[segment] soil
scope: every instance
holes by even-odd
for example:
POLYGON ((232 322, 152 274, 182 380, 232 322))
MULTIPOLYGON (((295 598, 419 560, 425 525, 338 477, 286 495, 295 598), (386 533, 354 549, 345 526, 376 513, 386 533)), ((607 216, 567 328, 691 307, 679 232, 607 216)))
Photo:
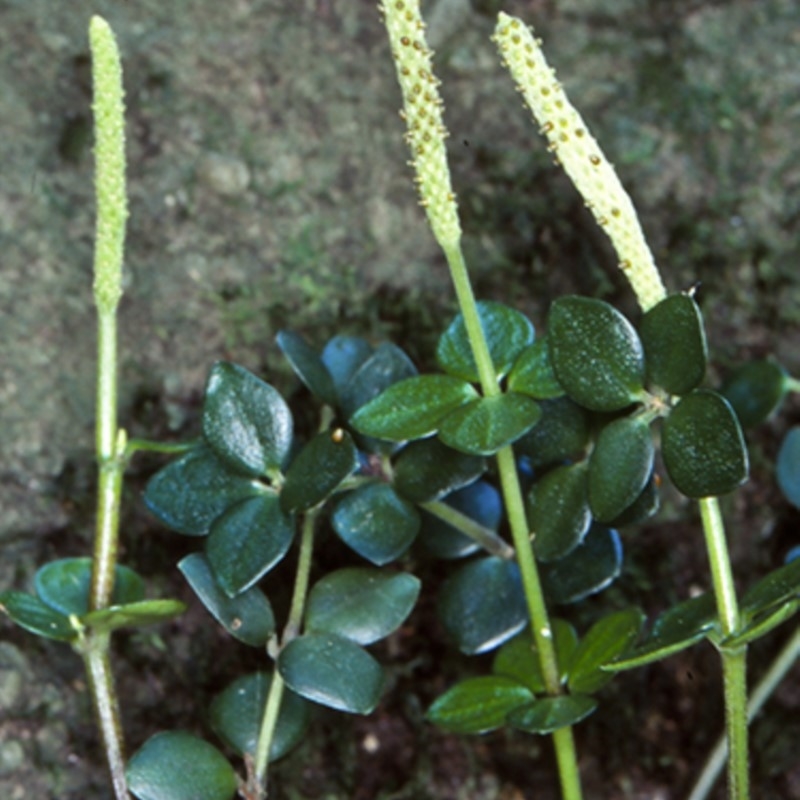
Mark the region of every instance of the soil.
MULTIPOLYGON (((236 360, 290 394, 298 387, 274 343, 275 332, 289 326, 320 347, 335 331, 397 341, 426 369, 441 325, 455 310, 445 265, 417 204, 408 168, 393 67, 374 0, 100 1, 0 0, 0 465, 0 588, 29 588, 37 563, 87 552, 92 535, 94 322, 91 295, 93 216, 88 22, 93 12, 108 18, 121 43, 127 92, 130 216, 121 325, 121 421, 132 436, 184 439, 195 435, 205 374, 215 359, 236 360)), ((800 8, 793 0, 510 0, 503 8, 535 25, 565 86, 630 189, 670 290, 697 284, 714 360, 712 383, 739 361, 774 354, 792 374, 800 374, 800 280, 797 269, 800 196, 798 135, 800 8)), ((634 314, 633 299, 615 271, 613 254, 566 179, 559 173, 501 69, 490 40, 497 0, 441 0, 424 5, 447 108, 452 165, 477 295, 515 305, 540 323, 552 298, 569 291, 603 297, 634 314)), ((486 659, 460 657, 442 638, 429 596, 402 631, 375 652, 388 666, 392 689, 373 716, 358 719, 321 711, 303 745, 274 767, 272 798, 543 800, 558 797, 549 742, 508 732, 468 740, 434 730, 423 718, 431 699, 457 680, 486 670, 486 659)), ((604 690, 600 710, 576 731, 587 798, 672 800, 686 796, 722 726, 721 689, 716 654, 701 645, 652 667, 630 673, 604 690)), ((140 489, 161 462, 143 457, 130 469, 123 523, 123 561, 147 575, 151 596, 179 596, 193 604, 175 623, 117 638, 116 663, 129 743, 135 747, 156 730, 180 726, 210 737, 203 714, 209 698, 234 676, 259 666, 258 654, 231 643, 191 598, 173 565, 190 545, 160 529, 141 506, 140 489)), ((98 800, 109 797, 79 659, 66 647, 38 640, 2 622, 0 649, 0 798, 98 800)), ((581 629, 604 610, 638 602, 650 615, 708 583, 701 531, 692 506, 670 495, 655 520, 625 537, 626 569, 612 589, 564 613, 581 629)), ((798 539, 798 515, 775 486, 773 465, 782 434, 800 418, 800 403, 792 399, 751 440, 752 481, 724 503, 737 575, 743 587, 779 564, 798 539)), ((752 731, 754 798, 799 799, 800 685, 795 669, 772 699, 752 731)), ((751 677, 756 681, 789 633, 783 628, 752 648, 751 677)))

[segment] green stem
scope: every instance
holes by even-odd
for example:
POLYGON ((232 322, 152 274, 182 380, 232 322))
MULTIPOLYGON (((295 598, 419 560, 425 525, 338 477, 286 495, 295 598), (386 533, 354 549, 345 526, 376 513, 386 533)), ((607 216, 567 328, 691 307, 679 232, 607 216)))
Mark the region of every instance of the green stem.
POLYGON ((172 455, 178 455, 190 451, 198 445, 198 441, 194 441, 177 443, 164 443, 141 439, 129 439, 126 444, 125 453, 126 458, 130 458, 135 452, 151 452, 172 455))
POLYGON ((444 502, 440 501, 433 501, 425 503, 419 503, 420 507, 439 519, 445 522, 474 541, 491 554, 509 560, 515 556, 515 551, 507 542, 492 530, 480 524, 470 517, 444 502))

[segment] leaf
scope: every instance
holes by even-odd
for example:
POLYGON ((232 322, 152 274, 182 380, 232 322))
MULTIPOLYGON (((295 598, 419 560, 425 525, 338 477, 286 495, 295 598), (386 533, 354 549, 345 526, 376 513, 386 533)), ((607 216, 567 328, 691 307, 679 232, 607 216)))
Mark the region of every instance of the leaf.
POLYGON ((277 494, 271 493, 247 499, 232 507, 216 520, 206 543, 206 557, 218 583, 229 597, 234 597, 252 586, 283 559, 292 543, 295 533, 294 519, 283 512, 277 494))
POLYGON ((258 587, 253 587, 231 598, 224 592, 215 579, 206 557, 200 553, 194 553, 179 561, 178 567, 195 593, 208 611, 232 636, 246 644, 256 647, 264 647, 275 632, 275 620, 272 608, 264 593, 258 587))
POLYGON ((278 661, 278 668, 287 685, 295 692, 303 697, 331 708, 351 713, 368 714, 374 709, 380 698, 384 683, 383 670, 373 657, 357 644, 340 636, 323 633, 308 633, 293 640, 281 651, 278 661))
POLYGON ((568 685, 571 693, 593 694, 603 687, 613 678, 613 674, 601 668, 628 652, 640 633, 645 620, 645 614, 638 608, 630 608, 606 616, 593 625, 578 646, 571 663, 568 676, 568 685))
POLYGON ((434 438, 410 443, 398 454, 393 463, 393 485, 398 494, 414 503, 432 502, 474 482, 486 469, 485 458, 460 452, 434 438))
POLYGON ((416 439, 433 434, 437 431, 440 421, 458 407, 478 397, 476 390, 469 383, 448 375, 418 375, 393 384, 367 404, 359 409, 351 420, 351 424, 361 433, 373 437, 398 442, 416 439))
POLYGON ((750 622, 744 625, 742 629, 733 635, 722 640, 719 644, 719 649, 736 649, 759 639, 794 616, 800 608, 800 599, 793 599, 778 607, 770 613, 758 616, 750 622))
MULTIPOLYGON (((477 308, 496 376, 499 379, 507 373, 523 349, 534 340, 534 330, 532 324, 524 315, 504 305, 489 301, 478 301, 477 308)), ((464 380, 476 383, 480 380, 463 317, 460 313, 453 321, 439 340, 436 354, 437 362, 444 372, 464 380)))
POLYGON ((608 522, 607 526, 613 528, 620 528, 637 525, 654 515, 660 507, 660 498, 658 489, 659 481, 653 471, 650 476, 644 488, 637 499, 621 514, 608 522))
POLYGON ((589 440, 589 425, 587 412, 568 397, 541 401, 539 405, 542 412, 541 418, 532 429, 514 443, 514 449, 518 454, 526 456, 534 469, 559 464, 567 460, 577 461, 582 457, 589 440))
POLYGON ((588 501, 587 466, 585 462, 558 467, 548 472, 533 485, 527 496, 528 516, 533 537, 533 546, 537 559, 543 562, 560 559, 576 548, 590 528, 592 519, 588 501))
POLYGON ((186 606, 183 602, 169 599, 152 599, 121 605, 114 605, 88 613, 82 619, 82 623, 96 631, 111 631, 123 628, 141 627, 168 621, 184 613, 186 606))
MULTIPOLYGON (((254 757, 261 728, 264 711, 273 676, 262 671, 241 676, 213 699, 209 709, 209 721, 216 734, 240 756, 249 755, 254 757)), ((278 718, 270 749, 269 760, 274 761, 282 757, 303 740, 310 717, 308 702, 287 688, 283 694, 278 718)))
POLYGON ((800 426, 795 426, 789 430, 781 444, 777 458, 776 467, 777 480, 780 488, 787 500, 796 507, 800 508, 800 426))
POLYGON ((779 406, 788 390, 788 376, 783 367, 773 361, 763 360, 756 360, 745 364, 735 371, 726 381, 720 391, 733 408, 742 427, 747 428, 753 427, 765 421, 779 406))
POLYGON ((295 373, 310 391, 330 406, 335 407, 338 401, 337 391, 332 377, 319 354, 299 335, 291 331, 281 330, 276 337, 277 344, 289 362, 295 373))
POLYGON ((593 525, 581 544, 562 559, 542 565, 541 573, 545 594, 550 601, 557 604, 567 604, 576 602, 607 587, 620 573, 622 561, 622 549, 618 533, 614 530, 597 525, 593 525))
MULTIPOLYGON (((66 616, 73 614, 81 617, 89 611, 89 600, 91 588, 92 559, 88 557, 62 559, 48 563, 37 570, 34 581, 36 593, 43 602, 54 610, 66 616)), ((143 579, 134 571, 121 565, 115 565, 115 577, 112 604, 121 605, 138 601, 144 598, 145 587, 143 579)))
POLYGON ((565 394, 564 390, 558 382, 553 369, 546 337, 540 337, 533 344, 529 345, 521 352, 509 374, 507 384, 510 390, 528 395, 538 400, 557 398, 565 394))
POLYGON ((278 391, 242 367, 226 362, 219 362, 212 367, 207 383, 202 421, 205 438, 218 457, 232 469, 254 476, 262 476, 281 468, 292 442, 293 423, 290 410, 278 391))
POLYGON ((434 724, 450 732, 461 734, 479 734, 491 731, 503 726, 507 713, 514 709, 535 699, 530 690, 512 678, 497 675, 472 678, 461 681, 437 698, 426 714, 427 719, 434 724))
POLYGON ((796 559, 772 571, 747 590, 741 599, 740 610, 745 617, 750 619, 788 601, 793 599, 800 594, 800 559, 796 559))
POLYGON ((292 461, 286 473, 280 496, 281 506, 285 513, 307 510, 328 498, 341 483, 358 468, 358 454, 354 443, 349 433, 340 428, 336 429, 319 433, 309 441, 292 461))
POLYGON ((542 734, 549 734, 557 730, 577 724, 596 710, 598 704, 594 698, 583 694, 571 694, 552 697, 546 697, 537 699, 527 705, 518 707, 510 712, 507 717, 507 723, 512 727, 529 733, 542 734))
POLYGON ((640 334, 645 354, 647 378, 648 385, 660 387, 672 395, 684 395, 697 387, 704 378, 707 364, 707 346, 702 314, 692 297, 687 294, 676 294, 665 298, 644 315, 640 327, 640 334))
POLYGON ((439 597, 439 615, 446 630, 462 652, 470 655, 489 651, 499 646, 524 627, 528 616, 517 563, 493 556, 474 559, 463 566, 445 581, 439 597))
POLYGON ((510 392, 491 397, 481 397, 462 406, 448 415, 440 424, 439 435, 442 441, 449 446, 466 453, 485 456, 492 455, 502 448, 516 440, 535 425, 541 416, 541 412, 537 403, 525 395, 510 392))
POLYGON ((24 592, 12 591, 0 592, 0 612, 4 613, 16 624, 28 631, 42 637, 60 641, 73 641, 77 636, 78 632, 72 625, 68 617, 54 610, 38 598, 24 592))
POLYGON ((551 359, 558 381, 574 401, 587 408, 597 411, 615 411, 641 400, 645 374, 644 354, 638 335, 627 319, 611 306, 603 301, 576 296, 569 296, 557 299, 551 307, 548 323, 548 337, 551 359))
POLYGON ((194 536, 206 536, 213 522, 229 507, 249 497, 257 496, 267 489, 259 482, 231 471, 218 459, 208 447, 201 445, 168 464, 153 476, 147 484, 144 499, 150 511, 163 523, 178 533, 194 536))
POLYGON ((594 518, 601 522, 609 522, 623 513, 642 493, 652 473, 655 454, 655 449, 647 420, 641 417, 634 416, 616 419, 602 429, 589 459, 588 484, 589 503, 594 518))
POLYGON ((344 568, 328 574, 315 584, 308 596, 304 628, 309 632, 318 632, 335 634, 361 645, 369 645, 384 638, 396 630, 411 613, 420 591, 420 579, 407 573, 390 573, 372 568, 344 568))
POLYGON ((337 335, 326 344, 321 357, 322 362, 331 375, 338 398, 341 406, 341 398, 356 371, 369 357, 373 351, 372 346, 363 339, 357 337, 337 335))
POLYGON ((410 546, 416 537, 420 526, 419 514, 414 506, 398 496, 391 486, 381 483, 370 483, 344 495, 337 505, 332 517, 332 524, 339 537, 354 551, 374 564, 381 566, 399 558, 410 546))
POLYGON ((707 390, 696 390, 683 398, 664 421, 662 432, 662 453, 667 471, 676 488, 689 498, 700 498, 725 494, 735 489, 747 480, 749 467, 746 447, 738 421, 728 402, 717 393, 707 390))
POLYGON ((128 763, 126 773, 129 789, 140 800, 231 800, 237 787, 236 773, 221 752, 210 744, 186 732, 170 731, 154 735, 135 753, 128 763))

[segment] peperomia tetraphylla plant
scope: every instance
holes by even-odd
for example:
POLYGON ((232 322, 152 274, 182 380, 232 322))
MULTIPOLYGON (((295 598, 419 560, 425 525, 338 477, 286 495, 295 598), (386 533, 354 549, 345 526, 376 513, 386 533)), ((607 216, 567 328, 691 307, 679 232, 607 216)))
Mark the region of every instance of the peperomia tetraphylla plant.
MULTIPOLYGON (((702 315, 691 291, 667 295, 627 193, 545 61, 539 43, 519 20, 500 13, 494 41, 559 161, 610 238, 643 312, 636 326, 606 302, 572 295, 553 302, 541 337, 523 314, 499 303, 475 301, 460 246, 461 229, 446 158, 441 104, 417 0, 387 0, 382 7, 399 77, 420 199, 449 265, 461 311, 440 337, 435 356, 441 373, 421 375, 400 347, 336 335, 319 353, 294 332, 280 332, 276 343, 313 397, 319 415, 314 431, 296 431, 291 407, 276 389, 237 364, 214 364, 207 379, 200 440, 181 446, 128 440, 116 423, 115 319, 126 214, 120 65, 109 27, 95 17, 90 28, 94 56, 98 215, 95 293, 99 320, 98 416, 99 514, 94 558, 60 560, 38 570, 34 595, 4 591, 0 603, 12 620, 39 635, 69 642, 84 657, 117 800, 228 800, 236 792, 246 800, 266 797, 268 766, 302 739, 315 704, 354 714, 370 714, 384 693, 384 669, 367 648, 396 631, 411 614, 422 587, 418 577, 400 568, 407 553, 457 562, 440 588, 437 604, 443 628, 463 654, 495 653, 489 674, 462 680, 437 699, 427 713, 430 721, 454 732, 476 734, 504 727, 553 737, 563 798, 583 796, 572 727, 598 708, 597 694, 616 673, 661 659, 707 638, 722 654, 732 798, 748 798, 746 646, 792 616, 800 606, 800 559, 791 561, 736 597, 717 496, 731 492, 748 478, 748 458, 740 426, 762 421, 797 383, 775 364, 748 365, 718 392, 705 388, 707 349, 702 315), (263 652, 263 669, 240 676, 216 697, 209 710, 210 724, 227 749, 244 759, 240 776, 219 748, 185 731, 160 732, 126 761, 109 661, 110 634, 117 628, 159 622, 183 610, 175 600, 144 600, 144 580, 115 561, 122 472, 138 449, 179 454, 149 481, 144 501, 163 524, 203 545, 177 565, 204 606, 232 637, 263 652), (658 447, 674 488, 699 504, 711 569, 711 591, 663 611, 640 641, 646 616, 636 607, 604 616, 581 636, 569 622, 549 612, 600 591, 617 578, 623 560, 619 529, 643 521, 658 510, 660 480, 654 472, 658 447), (295 566, 289 610, 280 625, 267 595, 273 568, 292 554, 295 566), (314 578, 315 546, 324 527, 334 532, 354 562, 314 578)), ((778 477, 791 502, 797 502, 800 444, 793 430, 779 455, 778 477)))

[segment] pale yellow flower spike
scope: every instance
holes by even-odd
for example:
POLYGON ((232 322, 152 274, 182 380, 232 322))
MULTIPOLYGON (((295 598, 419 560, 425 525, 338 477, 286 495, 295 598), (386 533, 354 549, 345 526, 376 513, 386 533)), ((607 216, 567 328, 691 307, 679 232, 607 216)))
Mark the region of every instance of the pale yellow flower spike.
POLYGON ((542 53, 539 40, 535 39, 531 30, 518 19, 500 12, 493 39, 499 48, 505 64, 549 142, 549 148, 575 185, 597 221, 610 238, 619 258, 619 266, 631 284, 643 311, 647 311, 667 295, 630 198, 578 112, 571 104, 542 53))
POLYGON ((434 235, 444 249, 459 241, 461 232, 455 195, 452 188, 444 141, 448 134, 442 120, 442 102, 437 89, 439 82, 433 74, 432 53, 426 43, 424 33, 425 25, 421 18, 418 0, 387 0, 379 7, 383 12, 403 97, 404 111, 400 113, 406 121, 408 129, 406 139, 410 147, 421 203, 425 209, 434 235))

